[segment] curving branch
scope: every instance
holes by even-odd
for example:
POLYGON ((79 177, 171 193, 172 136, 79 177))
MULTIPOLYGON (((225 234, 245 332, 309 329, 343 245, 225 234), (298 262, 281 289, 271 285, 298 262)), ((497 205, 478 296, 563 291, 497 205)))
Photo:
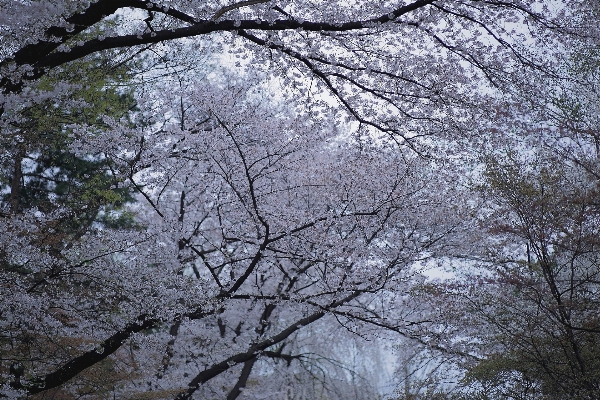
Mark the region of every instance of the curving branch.
POLYGON ((161 322, 157 319, 148 319, 145 315, 141 315, 136 321, 129 324, 99 344, 96 348, 85 353, 71 360, 55 371, 37 379, 32 379, 33 383, 26 385, 21 384, 21 382, 12 382, 11 385, 14 389, 23 390, 29 395, 31 395, 55 388, 65 383, 86 369, 105 359, 119 349, 127 339, 129 339, 133 334, 156 327, 161 322))
MULTIPOLYGON (((45 36, 54 40, 43 40, 33 44, 26 45, 16 52, 14 57, 0 62, 0 68, 10 64, 29 65, 34 68, 25 75, 14 81, 7 76, 0 77, 0 89, 4 93, 19 92, 23 87, 25 81, 38 79, 53 68, 103 50, 151 44, 182 38, 204 35, 216 32, 236 32, 241 29, 246 30, 273 31, 294 30, 342 32, 366 29, 374 25, 393 21, 404 15, 433 3, 436 0, 418 0, 388 13, 369 19, 336 23, 321 21, 304 21, 293 19, 283 19, 265 23, 259 20, 225 20, 221 21, 196 19, 192 16, 168 7, 160 7, 149 1, 139 0, 100 0, 79 13, 71 16, 65 20, 72 28, 52 26, 46 29, 45 36), (135 8, 164 14, 183 22, 190 24, 190 26, 144 33, 139 35, 125 35, 101 39, 99 38, 89 40, 80 45, 76 45, 65 51, 56 51, 59 47, 81 32, 101 21, 107 15, 111 15, 122 8, 135 8)), ((215 14, 217 18, 228 11, 247 5, 242 3, 258 4, 258 0, 250 0, 236 5, 225 7, 215 14)))
MULTIPOLYGON (((86 352, 70 360, 56 370, 41 377, 29 379, 31 383, 25 385, 18 381, 14 381, 10 384, 13 389, 22 390, 29 395, 40 393, 64 384, 88 368, 102 361, 114 353, 130 338, 135 334, 143 331, 158 327, 166 321, 155 318, 150 318, 146 315, 139 315, 135 321, 128 324, 122 329, 118 331, 97 345, 95 349, 86 352)), ((203 318, 214 313, 218 310, 210 310, 206 311, 198 309, 191 312, 175 317, 174 320, 178 330, 178 323, 185 318, 192 320, 203 318)))

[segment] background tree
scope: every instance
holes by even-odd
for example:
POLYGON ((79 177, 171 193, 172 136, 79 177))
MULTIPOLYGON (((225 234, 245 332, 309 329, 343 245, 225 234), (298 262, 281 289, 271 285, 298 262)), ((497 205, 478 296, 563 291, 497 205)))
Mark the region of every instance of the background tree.
POLYGON ((473 294, 481 296, 481 300, 474 300, 474 312, 481 313, 494 330, 493 341, 485 344, 492 352, 490 357, 471 371, 471 376, 479 380, 492 396, 495 391, 513 398, 554 398, 564 396, 571 398, 592 398, 598 395, 598 349, 599 328, 596 312, 598 305, 597 289, 598 281, 597 227, 596 180, 576 166, 566 164, 562 158, 545 153, 526 165, 512 163, 509 156, 501 163, 494 163, 489 166, 490 188, 505 211, 493 229, 513 243, 511 252, 504 252, 492 278, 485 286, 486 295, 478 289, 473 294), (521 240, 521 252, 516 246, 521 240))
POLYGON ((598 396, 598 331, 596 311, 598 306, 597 209, 596 192, 598 184, 597 165, 596 126, 593 109, 597 101, 594 90, 598 65, 593 56, 594 47, 574 46, 566 68, 571 74, 568 84, 553 97, 553 104, 538 113, 529 113, 503 126, 505 114, 499 115, 498 124, 507 130, 503 147, 499 142, 488 147, 481 189, 486 204, 480 216, 484 236, 474 237, 474 241, 484 244, 482 249, 463 256, 470 259, 470 268, 461 273, 465 282, 446 285, 444 291, 459 309, 449 317, 464 324, 463 334, 472 337, 482 361, 471 360, 467 379, 483 398, 593 398, 598 396))

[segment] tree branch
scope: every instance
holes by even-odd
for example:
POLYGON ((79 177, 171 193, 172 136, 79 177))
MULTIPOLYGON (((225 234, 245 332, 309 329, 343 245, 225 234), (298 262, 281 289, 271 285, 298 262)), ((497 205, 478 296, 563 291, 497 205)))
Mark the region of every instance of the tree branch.
POLYGON ((152 2, 139 0, 99 0, 80 13, 67 18, 66 21, 74 27, 71 31, 64 27, 51 27, 46 30, 46 36, 60 39, 56 41, 43 41, 25 46, 16 52, 14 57, 0 62, 0 67, 13 63, 20 65, 31 65, 34 69, 14 83, 9 77, 0 78, 0 88, 4 93, 19 92, 22 88, 25 80, 34 80, 40 78, 50 69, 99 51, 116 48, 130 47, 207 34, 214 32, 235 32, 241 29, 265 31, 300 30, 319 32, 323 31, 340 32, 366 29, 374 25, 390 22, 408 13, 433 3, 436 0, 418 0, 410 4, 400 7, 389 13, 369 19, 338 23, 311 21, 302 21, 293 19, 277 20, 267 23, 257 20, 226 20, 222 21, 206 20, 198 20, 174 9, 155 6, 152 2), (68 51, 60 52, 55 51, 58 47, 77 34, 99 22, 107 15, 111 15, 121 8, 127 7, 148 10, 158 13, 162 13, 191 24, 191 26, 144 33, 89 40, 82 44, 71 47, 68 51))
POLYGON ((130 323, 107 339, 102 342, 93 350, 86 352, 79 356, 71 360, 55 371, 46 375, 41 378, 32 380, 32 384, 25 386, 18 382, 14 382, 10 385, 16 389, 26 390, 29 395, 39 393, 59 386, 65 383, 84 370, 107 358, 122 346, 122 344, 134 334, 157 326, 161 322, 157 319, 146 319, 146 315, 142 315, 134 322, 130 323))
MULTIPOLYGON (((159 326, 164 321, 154 318, 149 318, 145 315, 138 316, 135 322, 130 323, 96 346, 94 350, 88 351, 69 361, 55 371, 40 378, 35 378, 31 379, 31 384, 24 385, 19 382, 12 382, 11 387, 18 390, 25 390, 29 396, 38 393, 60 386, 90 367, 105 359, 116 351, 134 334, 145 330, 154 328, 159 326)), ((216 312, 216 310, 205 311, 198 309, 191 312, 175 317, 176 323, 184 318, 192 320, 203 318, 216 312)))
POLYGON ((269 0, 244 0, 246 1, 241 1, 228 6, 224 6, 218 11, 215 14, 212 18, 213 21, 215 21, 227 12, 240 8, 257 4, 265 3, 271 1, 269 0))
POLYGON ((362 291, 354 291, 349 295, 342 299, 332 303, 323 310, 295 322, 277 334, 252 346, 248 351, 234 355, 219 363, 215 364, 199 373, 189 384, 187 390, 179 394, 175 399, 180 400, 189 399, 198 389, 203 384, 222 373, 226 371, 235 365, 246 362, 254 358, 269 347, 281 342, 303 327, 312 323, 324 317, 328 311, 332 310, 352 300, 362 294, 362 291))

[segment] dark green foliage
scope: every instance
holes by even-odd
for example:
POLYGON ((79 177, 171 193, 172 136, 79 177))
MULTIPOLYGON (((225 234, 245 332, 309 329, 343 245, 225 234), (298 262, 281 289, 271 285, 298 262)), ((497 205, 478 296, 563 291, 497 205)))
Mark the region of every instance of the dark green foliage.
POLYGON ((21 212, 35 207, 46 214, 60 209, 64 217, 54 229, 57 233, 80 235, 94 222, 100 222, 111 226, 132 227, 131 215, 120 215, 113 213, 132 199, 128 188, 124 187, 111 169, 111 160, 100 154, 91 154, 81 158, 70 149, 73 124, 85 124, 100 132, 104 127, 101 117, 126 118, 129 112, 135 110, 135 102, 131 88, 126 85, 131 81, 128 75, 129 65, 112 65, 108 57, 98 57, 67 65, 61 70, 48 75, 39 82, 37 90, 50 91, 57 82, 68 81, 72 87, 68 100, 76 100, 79 106, 69 106, 66 98, 52 98, 24 109, 17 127, 22 142, 8 146, 13 158, 13 169, 5 171, 1 179, 4 186, 10 188, 5 193, 2 200, 7 203, 11 202, 11 212, 21 212), (17 186, 15 179, 19 166, 21 175, 17 186))

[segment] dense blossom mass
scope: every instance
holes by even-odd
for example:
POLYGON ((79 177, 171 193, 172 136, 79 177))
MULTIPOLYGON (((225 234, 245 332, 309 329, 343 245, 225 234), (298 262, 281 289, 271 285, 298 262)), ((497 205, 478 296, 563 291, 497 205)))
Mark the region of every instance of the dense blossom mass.
POLYGON ((599 5, 594 1, 447 0, 341 1, 274 0, 218 1, 176 0, 0 1, 0 398, 278 399, 503 399, 598 398, 600 394, 600 245, 598 96, 600 63, 599 5))

